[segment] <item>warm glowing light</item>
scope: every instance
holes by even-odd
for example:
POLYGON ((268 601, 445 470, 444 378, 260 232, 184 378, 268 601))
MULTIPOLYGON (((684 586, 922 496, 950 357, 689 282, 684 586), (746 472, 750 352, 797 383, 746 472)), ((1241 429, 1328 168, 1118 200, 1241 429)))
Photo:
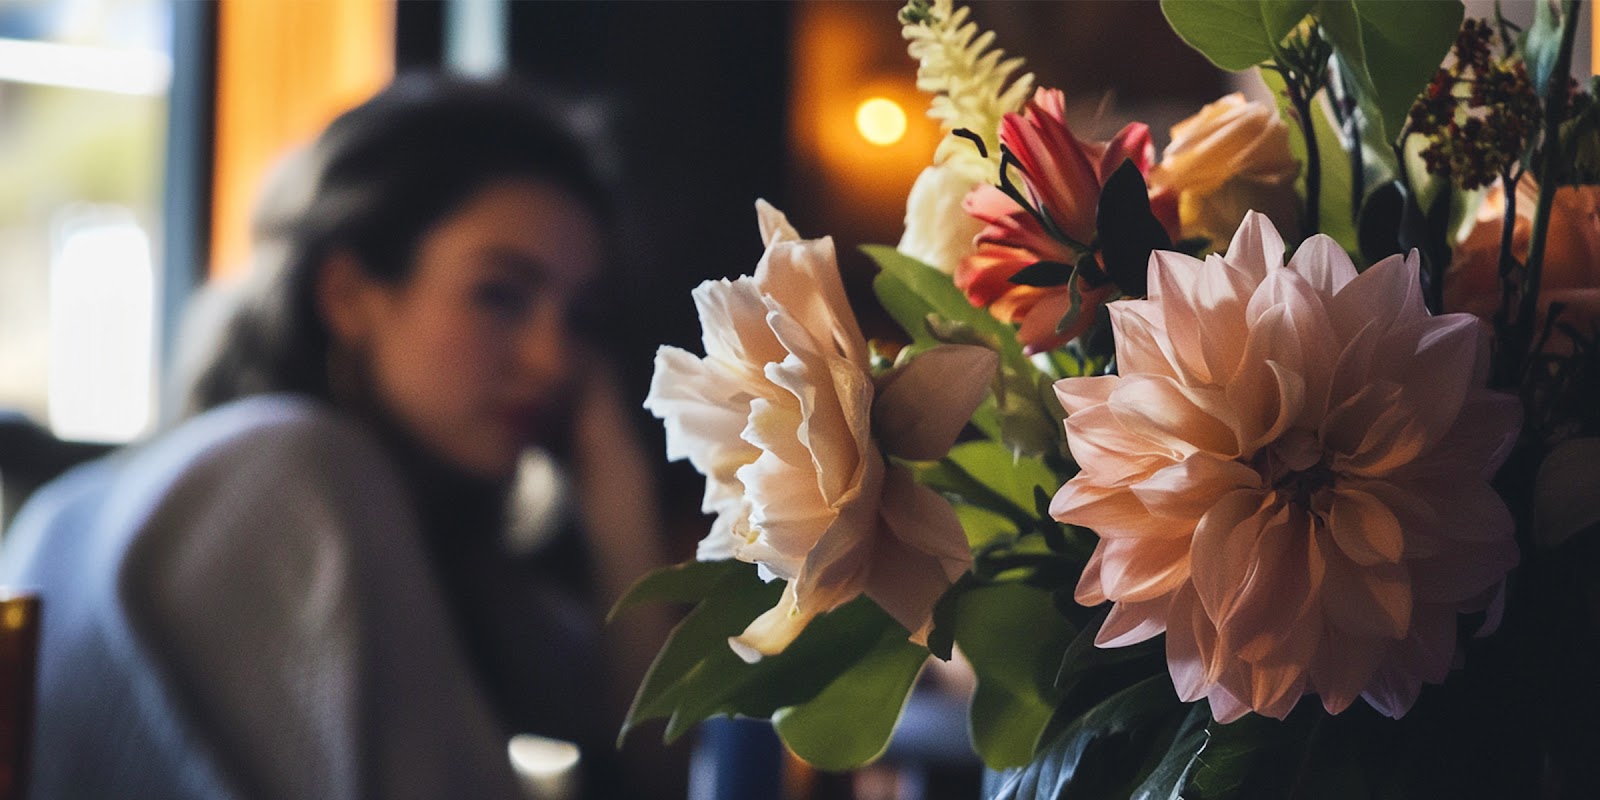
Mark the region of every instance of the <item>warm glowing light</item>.
POLYGON ((881 97, 874 97, 865 101, 858 107, 855 118, 858 131, 870 143, 881 146, 889 146, 901 140, 907 130, 907 118, 900 106, 892 100, 881 97))
POLYGON ((578 766, 581 760, 580 750, 577 745, 565 741, 527 734, 518 734, 511 739, 508 747, 511 763, 529 797, 541 800, 573 800, 577 795, 578 766))
POLYGON ((155 284, 149 237, 126 210, 108 207, 70 207, 58 213, 58 236, 50 267, 50 348, 48 406, 50 428, 61 439, 127 443, 145 432, 153 421, 154 377, 155 284))

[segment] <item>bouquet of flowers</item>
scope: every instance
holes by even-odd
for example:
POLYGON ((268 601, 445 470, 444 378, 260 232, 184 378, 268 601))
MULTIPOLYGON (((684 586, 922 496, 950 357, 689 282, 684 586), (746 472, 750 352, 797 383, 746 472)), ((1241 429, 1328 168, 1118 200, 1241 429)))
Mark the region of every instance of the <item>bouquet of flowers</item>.
POLYGON ((717 714, 768 718, 794 754, 825 769, 847 769, 880 756, 929 656, 968 664, 976 677, 968 728, 992 797, 1329 797, 1600 796, 1600 634, 1600 164, 1600 105, 1569 78, 1577 2, 1541 0, 1532 26, 1466 18, 1456 2, 1163 0, 1165 16, 1183 39, 1225 70, 1261 69, 1277 108, 1225 96, 1177 126, 1158 159, 1147 126, 1132 123, 1103 143, 1074 135, 1061 92, 1039 87, 949 0, 912 0, 899 17, 944 139, 911 192, 900 246, 866 248, 880 268, 874 292, 906 338, 868 342, 845 299, 831 239, 804 239, 777 209, 757 203, 765 254, 750 277, 704 283, 693 293, 704 330, 704 356, 662 347, 647 407, 666 423, 669 458, 689 460, 707 479, 703 510, 716 516, 695 561, 647 576, 625 600, 695 603, 656 659, 625 724, 666 717, 668 739, 717 714))

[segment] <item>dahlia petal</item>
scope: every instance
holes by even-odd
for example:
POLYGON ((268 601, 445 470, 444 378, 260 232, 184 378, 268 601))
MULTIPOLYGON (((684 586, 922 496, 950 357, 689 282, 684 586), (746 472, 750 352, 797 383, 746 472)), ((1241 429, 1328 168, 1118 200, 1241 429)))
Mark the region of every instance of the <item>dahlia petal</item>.
POLYGON ((1101 584, 1110 600, 1139 602, 1152 600, 1169 594, 1190 579, 1189 543, 1182 539, 1148 537, 1139 539, 1103 539, 1096 549, 1104 551, 1100 565, 1101 584))
POLYGON ((1214 718, 1220 723, 1227 724, 1235 721, 1242 717, 1251 710, 1250 706, 1225 688, 1218 686, 1213 688, 1206 696, 1214 718))
POLYGON ((1269 519, 1248 556, 1252 565, 1223 617, 1216 618, 1220 637, 1232 652, 1262 668, 1307 663, 1315 647, 1320 629, 1317 604, 1324 579, 1324 567, 1309 555, 1310 522, 1306 514, 1282 507, 1269 519))
POLYGON ((1121 485, 1139 479, 1161 467, 1179 460, 1179 455, 1124 428, 1110 403, 1086 408, 1068 417, 1065 424, 1069 450, 1081 468, 1080 474, 1100 485, 1121 485))
POLYGON ((1404 551, 1404 537, 1399 523, 1394 514, 1382 501, 1363 491, 1336 488, 1328 524, 1332 537, 1346 556, 1359 565, 1394 564, 1400 561, 1404 551))
POLYGON ((1112 607, 1095 638, 1096 647, 1109 648, 1123 647, 1145 641, 1165 632, 1167 611, 1171 601, 1164 596, 1153 600, 1141 602, 1121 601, 1112 607))
POLYGON ((1394 649, 1392 658, 1405 673, 1433 683, 1442 682, 1447 676, 1456 654, 1457 630, 1457 613, 1454 606, 1446 604, 1419 603, 1414 609, 1410 636, 1394 649))
POLYGON ((1456 419, 1468 395, 1476 392, 1474 366, 1480 355, 1488 352, 1487 330, 1477 318, 1466 314, 1448 314, 1431 320, 1419 342, 1416 357, 1409 366, 1413 373, 1406 382, 1407 400, 1416 407, 1428 409, 1428 413, 1419 416, 1428 427, 1427 439, 1430 444, 1442 438, 1456 419))
POLYGON ((1391 343, 1384 342, 1377 323, 1369 321, 1348 342, 1338 355, 1329 389, 1329 404, 1334 406, 1359 393, 1374 377, 1374 364, 1378 359, 1380 349, 1388 347, 1391 343))
POLYGON ((1102 581, 1100 567, 1102 560, 1102 550, 1097 547, 1090 556, 1082 572, 1074 594, 1075 602, 1087 607, 1092 607, 1107 602, 1102 581))
POLYGON ((1320 696, 1325 710, 1332 715, 1342 712, 1361 695, 1376 673, 1388 646, 1387 642, 1380 638, 1346 633, 1325 643, 1311 667, 1311 686, 1320 696))
POLYGON ((1234 382, 1225 390, 1228 401, 1235 409, 1235 436, 1239 444, 1237 450, 1241 457, 1251 457, 1262 447, 1282 436, 1304 416, 1307 390, 1303 376, 1276 361, 1266 360, 1253 363, 1239 371, 1234 382))
POLYGON ((1251 210, 1245 216, 1229 247, 1224 259, 1230 267, 1240 270, 1258 283, 1266 278, 1269 270, 1282 267, 1285 248, 1282 238, 1265 215, 1251 210))
POLYGON ((1206 270, 1203 263, 1184 255, 1163 251, 1155 251, 1150 258, 1149 277, 1154 293, 1159 295, 1166 335, 1161 343, 1170 355, 1185 384, 1202 385, 1216 382, 1216 377, 1211 374, 1200 342, 1207 319, 1202 313, 1203 305, 1200 299, 1194 296, 1198 280, 1197 273, 1206 270))
POLYGON ((1341 339, 1349 340, 1368 322, 1376 324, 1393 346, 1404 348, 1402 343, 1396 344, 1393 334, 1429 316, 1421 294, 1418 257, 1415 250, 1404 258, 1397 255, 1386 258, 1369 267, 1338 291, 1329 305, 1330 316, 1341 339))
POLYGON ((1202 452, 1193 455, 1183 461, 1157 471, 1149 477, 1131 486, 1131 492, 1151 515, 1195 523, 1216 504, 1217 499, 1236 489, 1262 489, 1259 473, 1238 462, 1202 452))
POLYGON ((1454 550, 1444 549, 1433 557, 1408 562, 1418 602, 1465 603, 1500 582, 1519 561, 1520 554, 1510 532, 1509 514, 1497 511, 1491 525, 1500 530, 1486 540, 1473 542, 1468 546, 1459 545, 1454 550))
POLYGON ((1124 301, 1110 304, 1108 310, 1113 332, 1117 362, 1121 370, 1129 374, 1151 374, 1169 377, 1187 385, 1195 385, 1205 382, 1201 377, 1189 374, 1166 331, 1164 320, 1152 320, 1149 315, 1160 313, 1158 306, 1143 301, 1124 301))
POLYGON ((1115 375, 1060 379, 1053 384, 1053 389, 1061 405, 1068 415, 1076 414, 1092 406, 1105 403, 1120 381, 1120 377, 1115 375))
POLYGON ((1288 264, 1288 268, 1298 273, 1320 294, 1329 299, 1357 276, 1357 272, 1348 255, 1332 238, 1324 234, 1316 234, 1303 241, 1288 264))
POLYGON ((1126 491, 1105 489, 1087 481, 1079 481, 1076 477, 1064 484, 1052 499, 1050 513, 1053 518, 1064 523, 1091 528, 1103 538, 1133 538, 1150 537, 1163 538, 1186 537, 1193 528, 1180 522, 1155 516, 1135 497, 1126 491))
POLYGON ((1412 581, 1405 565, 1380 563, 1359 568, 1342 554, 1326 532, 1320 530, 1312 540, 1326 566, 1326 590, 1324 594, 1324 612, 1329 622, 1353 637, 1371 636, 1391 640, 1402 639, 1409 630, 1413 600, 1412 581))
POLYGON ((1221 620, 1226 617, 1253 567, 1250 557, 1274 509, 1265 504, 1262 491, 1237 490, 1222 497, 1200 520, 1194 531, 1191 553, 1191 571, 1194 588, 1210 620, 1221 620))
POLYGON ((1386 667, 1378 671, 1372 679, 1368 688, 1361 696, 1378 712, 1393 719, 1399 719, 1412 707, 1420 693, 1422 680, 1402 669, 1386 667))
POLYGON ((1173 598, 1167 618, 1167 632, 1166 643, 1168 667, 1178 698, 1184 702, 1193 702, 1205 696, 1213 687, 1221 672, 1223 662, 1219 658, 1216 632, 1192 587, 1184 587, 1173 598))
POLYGON ((1252 682, 1251 708, 1261 715, 1283 721, 1297 704, 1308 681, 1304 667, 1293 663, 1267 667, 1255 666, 1252 682))
POLYGON ((1129 433, 1172 455, 1175 460, 1185 458, 1198 451, 1226 454, 1237 453, 1237 440, 1228 421, 1232 413, 1221 390, 1201 387, 1185 387, 1171 379, 1158 376, 1126 375, 1112 394, 1108 404, 1115 418, 1129 433))
POLYGON ((1425 477, 1436 475, 1455 475, 1464 465, 1479 464, 1478 476, 1485 481, 1492 479, 1509 455, 1521 427, 1523 416, 1521 404, 1517 397, 1504 391, 1479 391, 1472 392, 1463 403, 1451 429, 1425 454, 1402 469, 1405 476, 1425 477))

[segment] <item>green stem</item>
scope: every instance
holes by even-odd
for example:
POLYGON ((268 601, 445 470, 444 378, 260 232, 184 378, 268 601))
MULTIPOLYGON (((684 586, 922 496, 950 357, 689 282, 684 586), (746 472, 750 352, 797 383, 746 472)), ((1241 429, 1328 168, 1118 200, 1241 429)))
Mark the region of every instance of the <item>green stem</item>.
POLYGON ((1305 216, 1302 233, 1304 238, 1320 231, 1320 190, 1321 174, 1319 150, 1314 123, 1311 114, 1311 95, 1303 84, 1304 78, 1299 72, 1280 64, 1280 70, 1285 77, 1286 88, 1292 105, 1295 109, 1298 121, 1306 146, 1306 183, 1305 216))
POLYGON ((1364 199, 1366 182, 1361 123, 1361 111, 1346 70, 1337 67, 1338 61, 1334 60, 1335 67, 1333 71, 1334 83, 1339 89, 1339 96, 1333 104, 1344 134, 1347 138, 1351 173, 1351 222, 1359 227, 1361 207, 1364 199))
POLYGON ((1567 106, 1567 85, 1570 79, 1571 56, 1576 37, 1579 0, 1567 0, 1564 6, 1558 55, 1546 87, 1542 142, 1538 163, 1539 196, 1532 222, 1528 256, 1524 265, 1524 281, 1518 316, 1515 322, 1515 359, 1518 381, 1523 377, 1535 327, 1550 209, 1561 175, 1563 153, 1560 140, 1560 127, 1566 116, 1567 106))

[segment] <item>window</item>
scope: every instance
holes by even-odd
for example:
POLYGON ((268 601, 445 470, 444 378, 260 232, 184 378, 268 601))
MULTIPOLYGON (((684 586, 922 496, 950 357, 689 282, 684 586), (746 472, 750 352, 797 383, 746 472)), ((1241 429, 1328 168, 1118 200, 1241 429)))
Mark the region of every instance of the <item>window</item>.
POLYGON ((60 2, 8 4, 0 8, 0 406, 17 409, 46 424, 62 439, 125 442, 147 432, 156 418, 157 343, 163 159, 168 95, 172 77, 172 3, 168 0, 64 0, 60 2))

